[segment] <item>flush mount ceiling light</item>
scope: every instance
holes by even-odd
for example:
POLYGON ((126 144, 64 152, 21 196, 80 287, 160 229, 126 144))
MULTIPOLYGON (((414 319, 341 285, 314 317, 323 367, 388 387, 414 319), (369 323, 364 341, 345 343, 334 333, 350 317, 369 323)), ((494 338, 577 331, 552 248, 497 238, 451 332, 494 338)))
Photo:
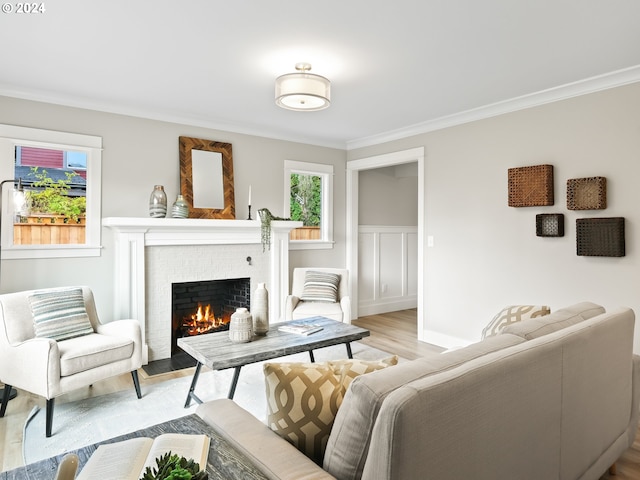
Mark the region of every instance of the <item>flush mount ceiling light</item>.
POLYGON ((282 75, 276 79, 275 90, 275 98, 276 104, 285 109, 300 111, 315 111, 324 109, 330 107, 330 82, 327 78, 314 74, 308 73, 311 69, 311 65, 307 63, 298 63, 294 66, 299 73, 293 73, 282 75))

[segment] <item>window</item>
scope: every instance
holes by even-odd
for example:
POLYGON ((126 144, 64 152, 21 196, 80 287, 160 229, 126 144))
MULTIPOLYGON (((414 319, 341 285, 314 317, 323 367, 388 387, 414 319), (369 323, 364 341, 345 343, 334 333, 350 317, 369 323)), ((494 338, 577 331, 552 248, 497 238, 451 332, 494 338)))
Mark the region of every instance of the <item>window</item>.
POLYGON ((96 256, 100 255, 101 211, 101 149, 102 141, 100 137, 4 125, 0 125, 0 179, 21 179, 24 188, 27 207, 19 212, 14 212, 10 186, 6 185, 2 192, 2 221, 1 230, 2 258, 34 258, 96 256))
POLYGON ((285 197, 284 216, 303 223, 303 227, 292 230, 290 234, 290 245, 292 249, 333 248, 333 233, 332 229, 333 221, 332 201, 333 195, 333 166, 329 165, 285 160, 285 197))

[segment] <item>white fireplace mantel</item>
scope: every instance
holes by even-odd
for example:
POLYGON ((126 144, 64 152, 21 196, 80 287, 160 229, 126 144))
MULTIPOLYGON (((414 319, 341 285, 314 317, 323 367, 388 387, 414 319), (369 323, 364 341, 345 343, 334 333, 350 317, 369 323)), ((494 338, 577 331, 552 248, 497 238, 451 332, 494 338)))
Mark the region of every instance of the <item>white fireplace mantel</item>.
MULTIPOLYGON (((145 273, 145 247, 187 245, 237 245, 261 243, 261 224, 259 220, 186 219, 163 218, 108 217, 103 219, 103 225, 113 230, 115 235, 115 298, 114 313, 117 318, 132 318, 140 320, 144 343, 146 347, 145 328, 146 324, 145 293, 146 284, 145 273)), ((268 252, 270 261, 269 276, 270 295, 269 310, 270 318, 276 321, 282 317, 285 298, 289 290, 289 231, 302 226, 302 222, 286 221, 272 221, 271 226, 271 245, 268 252)), ((148 357, 145 347, 145 364, 148 357)))

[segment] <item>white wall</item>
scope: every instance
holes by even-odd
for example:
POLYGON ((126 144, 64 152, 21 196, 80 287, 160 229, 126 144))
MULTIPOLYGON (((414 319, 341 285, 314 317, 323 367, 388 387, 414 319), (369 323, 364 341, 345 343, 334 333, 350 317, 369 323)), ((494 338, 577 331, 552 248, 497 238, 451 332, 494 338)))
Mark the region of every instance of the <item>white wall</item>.
POLYGON ((417 262, 418 258, 417 241, 417 226, 392 226, 360 225, 358 235, 358 315, 363 316, 383 313, 417 307, 417 262))
MULTIPOLYGON (((292 267, 298 265, 345 265, 344 229, 345 151, 197 127, 67 107, 0 96, 0 123, 13 125, 94 135, 103 137, 102 186, 102 216, 148 217, 148 197, 156 184, 164 185, 169 201, 173 202, 179 190, 180 175, 179 170, 178 137, 181 135, 232 143, 236 207, 236 218, 246 219, 248 190, 252 184, 253 212, 260 208, 268 208, 275 216, 282 216, 284 203, 283 166, 284 159, 330 164, 335 166, 334 187, 334 228, 336 243, 333 249, 292 252, 290 262, 292 267)), ((112 232, 108 229, 102 229, 103 254, 96 258, 24 260, 3 260, 0 291, 5 292, 74 284, 87 284, 94 289, 100 314, 105 320, 111 317, 113 309, 113 247, 112 232)))
MULTIPOLYGON (((610 308, 627 305, 640 314, 640 253, 638 247, 638 227, 640 220, 640 83, 571 99, 379 145, 348 151, 348 161, 420 146, 425 146, 425 203, 426 237, 433 236, 435 246, 425 249, 425 339, 447 337, 469 342, 479 339, 482 328, 505 305, 523 303, 548 304, 554 310, 586 299, 610 308), (626 218, 626 256, 621 258, 578 257, 575 252, 575 219, 580 218, 621 216, 626 218), (515 208, 507 206, 507 168, 543 163, 554 164, 555 206, 515 208), (600 211, 568 211, 566 207, 566 179, 604 175, 607 179, 608 209, 600 211), (535 236, 535 217, 536 213, 565 213, 565 236, 561 238, 543 238, 535 236)), ((635 351, 640 353, 640 332, 638 328, 635 337, 635 351)))

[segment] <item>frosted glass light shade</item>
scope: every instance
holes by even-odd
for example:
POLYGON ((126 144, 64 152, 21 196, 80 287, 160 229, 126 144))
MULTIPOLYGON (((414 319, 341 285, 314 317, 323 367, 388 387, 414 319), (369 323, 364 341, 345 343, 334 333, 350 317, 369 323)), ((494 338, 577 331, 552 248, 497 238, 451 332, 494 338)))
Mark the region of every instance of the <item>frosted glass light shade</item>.
POLYGON ((305 72, 303 73, 294 73, 282 75, 276 79, 275 90, 275 98, 276 104, 283 108, 292 110, 305 111, 315 111, 324 109, 330 106, 330 81, 325 77, 305 72))

